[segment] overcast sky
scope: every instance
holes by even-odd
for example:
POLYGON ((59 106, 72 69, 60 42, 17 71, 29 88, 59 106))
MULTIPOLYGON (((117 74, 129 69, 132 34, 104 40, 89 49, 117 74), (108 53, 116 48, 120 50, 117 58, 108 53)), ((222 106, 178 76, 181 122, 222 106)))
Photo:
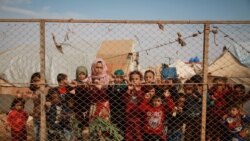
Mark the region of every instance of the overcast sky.
POLYGON ((250 20, 250 0, 0 0, 0 18, 61 18, 65 19, 69 18, 80 19, 98 19, 121 20, 250 20))

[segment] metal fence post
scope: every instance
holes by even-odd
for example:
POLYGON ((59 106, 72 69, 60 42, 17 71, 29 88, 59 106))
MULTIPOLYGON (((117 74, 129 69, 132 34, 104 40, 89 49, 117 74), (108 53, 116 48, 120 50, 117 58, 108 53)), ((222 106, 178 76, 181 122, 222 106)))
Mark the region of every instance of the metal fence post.
POLYGON ((204 141, 206 140, 206 115, 207 99, 207 91, 208 77, 207 79, 208 73, 208 56, 209 40, 210 24, 204 24, 204 35, 203 52, 203 83, 205 85, 203 85, 202 108, 202 118, 201 123, 202 121, 201 130, 201 140, 204 141))
MULTIPOLYGON (((40 53, 40 70, 42 83, 45 84, 45 22, 46 21, 42 20, 40 22, 40 53)), ((45 85, 42 85, 42 89, 41 89, 43 93, 41 96, 41 102, 40 106, 41 114, 40 131, 40 141, 45 141, 46 139, 46 123, 45 106, 45 85)))

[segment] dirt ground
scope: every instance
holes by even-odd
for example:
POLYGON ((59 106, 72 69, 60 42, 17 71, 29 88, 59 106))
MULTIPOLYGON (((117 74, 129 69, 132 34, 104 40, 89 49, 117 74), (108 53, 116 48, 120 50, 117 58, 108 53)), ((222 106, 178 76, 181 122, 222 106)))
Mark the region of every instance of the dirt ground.
MULTIPOLYGON (((0 114, 0 141, 11 141, 11 137, 10 132, 8 132, 4 129, 4 125, 6 121, 6 116, 8 116, 4 113, 5 114, 0 114)), ((32 117, 29 117, 27 125, 28 139, 28 141, 32 141, 34 140, 34 136, 33 123, 32 117)))
MULTIPOLYGON (((7 132, 4 128, 4 123, 5 125, 7 115, 4 113, 0 113, 0 141, 11 141, 11 137, 10 132, 7 132)), ((28 120, 27 124, 26 128, 27 126, 28 137, 28 141, 34 141, 34 137, 33 122, 33 118, 30 116, 28 120)), ((83 136, 84 136, 83 140, 87 140, 87 139, 89 135, 88 133, 89 133, 88 127, 87 129, 86 127, 83 131, 83 136)))

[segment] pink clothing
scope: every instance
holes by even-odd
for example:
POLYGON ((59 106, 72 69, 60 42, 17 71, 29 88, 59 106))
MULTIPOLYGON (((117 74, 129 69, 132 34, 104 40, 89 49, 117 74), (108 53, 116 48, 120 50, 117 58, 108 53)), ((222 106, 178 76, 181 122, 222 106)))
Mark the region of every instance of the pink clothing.
POLYGON ((97 79, 102 83, 100 84, 108 85, 109 83, 110 77, 107 73, 107 71, 108 69, 106 64, 104 60, 100 58, 98 58, 92 63, 91 70, 91 74, 88 78, 88 81, 92 83, 93 79, 97 79), (96 66, 98 62, 101 62, 103 66, 103 71, 102 73, 98 75, 96 71, 95 70, 96 66))

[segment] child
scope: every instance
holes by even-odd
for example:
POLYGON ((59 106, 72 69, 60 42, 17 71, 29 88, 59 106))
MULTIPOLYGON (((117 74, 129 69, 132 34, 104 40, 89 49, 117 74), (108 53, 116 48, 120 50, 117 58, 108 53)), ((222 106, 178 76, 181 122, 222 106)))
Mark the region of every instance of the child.
POLYGON ((41 90, 40 91, 41 83, 41 76, 40 72, 36 72, 34 73, 33 73, 30 79, 30 87, 29 87, 32 92, 32 94, 31 98, 33 101, 34 106, 33 109, 33 113, 32 113, 34 129, 35 137, 35 141, 39 141, 40 139, 40 112, 41 114, 40 109, 40 102, 41 104, 40 98, 41 94, 43 94, 41 90))
POLYGON ((186 116, 185 116, 183 111, 186 99, 184 93, 178 93, 177 101, 175 101, 175 105, 176 105, 173 112, 169 115, 168 122, 168 137, 167 141, 179 141, 183 140, 185 131, 185 122, 186 116))
POLYGON ((48 93, 46 97, 46 100, 51 103, 51 105, 47 107, 46 112, 47 129, 48 135, 48 140, 61 140, 63 137, 63 132, 62 134, 63 129, 62 122, 62 114, 61 116, 62 107, 58 90, 57 88, 52 88, 48 90, 48 93))
POLYGON ((15 98, 12 103, 11 105, 11 109, 9 113, 8 114, 7 118, 7 122, 5 126, 8 131, 8 126, 10 126, 11 130, 12 141, 25 141, 27 140, 27 136, 26 123, 28 119, 28 114, 24 109, 25 102, 24 99, 20 98, 15 98))
MULTIPOLYGON (((76 70, 76 77, 75 81, 77 82, 77 86, 75 90, 74 102, 75 106, 74 107, 74 111, 76 114, 76 119, 77 119, 79 124, 78 127, 80 128, 81 132, 87 128, 89 120, 88 112, 90 108, 90 98, 89 87, 87 83, 88 77, 88 71, 86 67, 84 66, 78 66, 76 70)), ((78 139, 81 140, 83 140, 80 138, 83 138, 82 134, 78 134, 78 139)))
POLYGON ((248 132, 249 135, 249 131, 247 131, 245 130, 246 126, 245 125, 250 123, 250 117, 242 113, 239 106, 237 105, 232 105, 230 108, 229 112, 228 114, 223 116, 224 122, 224 123, 226 126, 228 131, 227 136, 228 137, 227 140, 236 141, 244 141, 246 138, 248 132))
POLYGON ((214 104, 207 108, 207 136, 212 140, 218 140, 222 138, 222 135, 227 134, 222 132, 225 131, 224 127, 222 126, 220 122, 222 118, 226 113, 228 103, 227 102, 226 97, 230 95, 231 89, 226 83, 227 83, 227 78, 221 77, 215 77, 213 81, 213 86, 208 90, 208 94, 213 103, 214 104), (222 131, 220 132, 217 131, 222 131))
POLYGON ((89 93, 91 94, 90 99, 91 104, 90 109, 90 121, 97 117, 100 117, 107 120, 110 120, 110 108, 107 91, 108 86, 110 82, 110 77, 107 73, 107 68, 106 64, 104 60, 100 58, 98 58, 92 63, 91 70, 91 76, 88 77, 88 82, 91 84, 89 93))
POLYGON ((144 74, 144 80, 146 84, 155 84, 156 83, 155 80, 155 75, 154 71, 150 70, 146 70, 144 74))
POLYGON ((202 98, 200 94, 195 90, 195 86, 192 82, 191 80, 186 80, 186 81, 183 87, 184 89, 184 93, 186 97, 186 99, 184 107, 184 115, 185 113, 187 127, 186 127, 188 132, 186 132, 185 139, 185 140, 190 141, 200 141, 201 118, 202 102, 202 98))
POLYGON ((120 69, 119 69, 115 71, 113 76, 114 78, 114 85, 110 85, 108 89, 109 97, 111 112, 111 122, 115 124, 121 131, 123 131, 125 130, 125 126, 124 113, 125 112, 124 105, 122 98, 123 94, 126 92, 127 88, 127 83, 125 79, 124 78, 124 71, 120 69))
POLYGON ((174 108, 174 104, 169 92, 165 92, 164 95, 166 99, 167 104, 164 106, 163 107, 161 96, 159 95, 155 95, 151 98, 149 102, 148 101, 147 96, 140 105, 138 109, 142 112, 144 116, 143 116, 142 120, 144 124, 143 125, 143 132, 144 130, 143 139, 144 141, 148 141, 148 140, 152 141, 156 141, 165 139, 163 131, 163 125, 165 118, 165 112, 168 111, 172 112, 174 108))
POLYGON ((145 85, 144 87, 143 85, 143 90, 145 94, 144 98, 145 98, 149 100, 156 94, 156 87, 151 85, 145 85))
POLYGON ((79 123, 76 119, 76 115, 74 111, 75 102, 74 99, 75 94, 67 94, 65 97, 66 104, 62 107, 62 110, 61 115, 62 113, 62 118, 63 130, 66 141, 73 141, 77 139, 77 137, 81 137, 81 131, 83 131, 78 128, 79 123))
POLYGON ((78 66, 76 70, 76 78, 75 81, 79 84, 77 85, 82 84, 83 84, 87 82, 88 72, 87 68, 84 66, 78 66))
POLYGON ((128 141, 134 141, 134 140, 138 141, 142 141, 141 124, 141 116, 140 112, 137 111, 138 107, 143 99, 144 95, 145 95, 143 91, 142 92, 141 87, 140 85, 143 78, 141 72, 137 71, 131 71, 129 75, 130 84, 128 85, 128 89, 126 93, 123 96, 124 101, 125 105, 125 119, 126 123, 125 136, 125 140, 128 141))
POLYGON ((63 73, 59 73, 57 76, 57 80, 59 85, 58 88, 58 92, 59 90, 60 95, 62 95, 70 93, 75 94, 75 91, 74 90, 77 85, 77 82, 75 81, 70 82, 72 83, 68 83, 68 77, 67 75, 63 73))

